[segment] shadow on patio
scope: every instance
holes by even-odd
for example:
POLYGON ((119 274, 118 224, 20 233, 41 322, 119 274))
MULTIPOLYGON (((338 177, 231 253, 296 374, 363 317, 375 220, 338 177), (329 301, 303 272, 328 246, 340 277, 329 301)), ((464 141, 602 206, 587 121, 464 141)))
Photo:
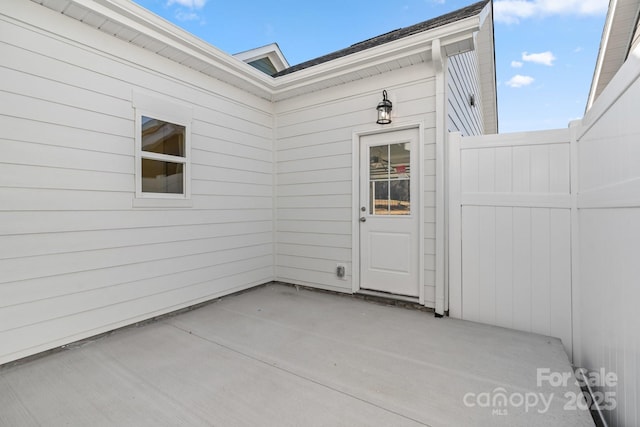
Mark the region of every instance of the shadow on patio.
POLYGON ((564 394, 579 393, 572 377, 566 387, 552 387, 547 380, 537 385, 537 368, 560 373, 572 370, 561 343, 557 339, 447 318, 437 319, 430 313, 272 283, 241 294, 226 297, 200 308, 139 327, 125 328, 103 338, 78 344, 62 351, 0 370, 0 425, 72 425, 76 426, 127 425, 311 426, 315 425, 336 426, 589 425, 593 425, 589 412, 564 409, 572 403, 564 394), (501 405, 500 395, 507 396, 507 405, 501 405))

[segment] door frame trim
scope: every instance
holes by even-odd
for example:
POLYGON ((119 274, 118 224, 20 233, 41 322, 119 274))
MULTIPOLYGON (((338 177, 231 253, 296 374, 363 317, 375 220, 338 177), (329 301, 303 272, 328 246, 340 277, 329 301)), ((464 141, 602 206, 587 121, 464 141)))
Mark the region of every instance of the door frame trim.
POLYGON ((362 137, 372 135, 414 129, 418 130, 418 175, 417 179, 419 204, 418 215, 418 238, 419 242, 418 265, 419 296, 418 301, 420 305, 424 305, 425 301, 424 278, 424 185, 424 122, 415 122, 395 123, 382 128, 378 127, 354 131, 352 135, 352 258, 352 293, 360 292, 360 230, 359 221, 360 215, 359 211, 360 201, 360 182, 361 176, 360 165, 361 145, 360 141, 362 137))

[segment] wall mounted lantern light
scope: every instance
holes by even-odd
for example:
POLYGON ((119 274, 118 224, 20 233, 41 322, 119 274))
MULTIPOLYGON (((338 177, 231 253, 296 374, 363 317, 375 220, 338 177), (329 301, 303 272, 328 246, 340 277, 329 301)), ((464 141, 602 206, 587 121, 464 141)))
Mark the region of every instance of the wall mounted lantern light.
POLYGON ((387 94, 386 90, 383 90, 383 100, 379 103, 377 107, 378 115, 377 124, 387 124, 391 123, 392 102, 387 99, 387 94))

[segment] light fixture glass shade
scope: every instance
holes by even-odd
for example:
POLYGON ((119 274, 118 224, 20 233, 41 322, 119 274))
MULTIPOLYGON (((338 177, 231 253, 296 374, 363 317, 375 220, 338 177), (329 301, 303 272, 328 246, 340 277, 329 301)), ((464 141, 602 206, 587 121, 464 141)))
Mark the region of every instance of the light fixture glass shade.
POLYGON ((377 124, 387 124, 391 123, 392 102, 387 99, 387 94, 386 90, 383 90, 383 100, 379 103, 377 107, 378 115, 377 124))

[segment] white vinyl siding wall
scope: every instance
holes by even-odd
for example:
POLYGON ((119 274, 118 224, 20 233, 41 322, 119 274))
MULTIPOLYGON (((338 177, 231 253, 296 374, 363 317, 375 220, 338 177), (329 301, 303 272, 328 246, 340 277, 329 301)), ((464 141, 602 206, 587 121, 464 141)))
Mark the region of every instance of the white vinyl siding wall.
POLYGON ((272 104, 28 1, 6 3, 0 16, 0 120, 2 153, 0 167, 0 364, 267 281, 273 280, 272 132, 273 128, 272 104), (193 107, 192 136, 192 207, 177 209, 134 209, 134 112, 131 93, 138 91, 193 107))
POLYGON ((375 108, 382 98, 382 90, 386 89, 394 107, 392 115, 395 123, 425 122, 424 172, 425 180, 423 200, 425 212, 425 285, 426 304, 433 307, 435 296, 435 88, 434 72, 431 66, 422 64, 405 68, 379 76, 279 102, 277 106, 276 153, 277 187, 277 252, 276 273, 278 280, 344 292, 352 292, 352 220, 353 216, 352 195, 352 138, 355 131, 375 129, 376 113, 375 108), (347 264, 347 280, 341 280, 336 275, 336 263, 347 264))
POLYGON ((447 63, 447 124, 449 132, 459 132, 464 136, 480 135, 484 133, 482 115, 482 96, 479 83, 479 75, 477 55, 476 50, 449 57, 447 63), (472 94, 475 99, 475 106, 471 106, 469 100, 472 94))

